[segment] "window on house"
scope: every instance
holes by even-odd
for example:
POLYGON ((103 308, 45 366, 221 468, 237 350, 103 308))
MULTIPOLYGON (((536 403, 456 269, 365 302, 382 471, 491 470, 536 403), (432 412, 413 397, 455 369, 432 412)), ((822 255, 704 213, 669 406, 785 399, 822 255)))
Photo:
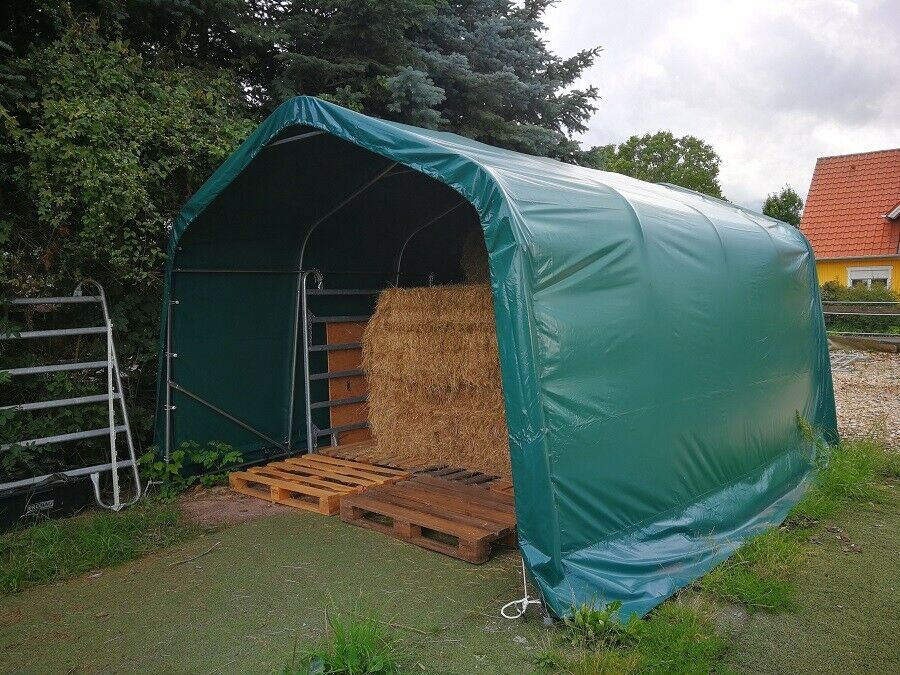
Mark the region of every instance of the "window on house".
POLYGON ((891 267, 887 266, 879 266, 875 267, 848 267, 848 286, 865 286, 869 288, 880 286, 891 288, 891 267))

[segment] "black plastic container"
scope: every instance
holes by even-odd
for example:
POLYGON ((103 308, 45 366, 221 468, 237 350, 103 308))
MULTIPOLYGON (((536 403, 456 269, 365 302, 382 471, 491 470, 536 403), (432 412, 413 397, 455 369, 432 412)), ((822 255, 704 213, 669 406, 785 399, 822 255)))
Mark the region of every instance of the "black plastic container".
POLYGON ((54 518, 72 516, 93 501, 93 488, 88 477, 73 478, 62 475, 52 476, 40 484, 16 489, 0 494, 0 531, 5 531, 19 525, 28 525, 37 519, 47 517, 54 518))

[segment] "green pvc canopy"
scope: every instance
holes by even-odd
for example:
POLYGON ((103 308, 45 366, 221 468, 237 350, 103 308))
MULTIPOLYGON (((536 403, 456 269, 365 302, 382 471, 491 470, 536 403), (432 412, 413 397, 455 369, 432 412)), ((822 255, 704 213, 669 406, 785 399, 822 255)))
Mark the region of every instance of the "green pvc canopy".
MULTIPOLYGON (((368 289, 462 282, 460 253, 465 234, 479 227, 488 253, 512 463, 520 550, 550 612, 562 617, 576 604, 622 600, 624 613, 644 613, 730 555, 748 537, 779 524, 803 493, 813 466, 814 447, 798 428, 798 417, 808 421, 831 443, 837 436, 829 357, 812 250, 800 231, 787 224, 693 192, 499 149, 458 136, 375 119, 307 96, 288 100, 266 119, 190 200, 175 221, 169 244, 163 307, 157 445, 174 449, 184 441, 224 440, 253 460, 306 450, 304 367, 322 372, 324 353, 304 354, 296 307, 302 270, 321 270, 324 289, 368 289)), ((321 316, 371 312, 374 295, 328 294, 310 297, 310 310, 321 316)), ((310 383, 310 400, 327 399, 324 381, 310 383)), ((328 427, 327 409, 315 409, 315 428, 328 427)), ((321 342, 322 325, 312 323, 308 341, 321 342)))

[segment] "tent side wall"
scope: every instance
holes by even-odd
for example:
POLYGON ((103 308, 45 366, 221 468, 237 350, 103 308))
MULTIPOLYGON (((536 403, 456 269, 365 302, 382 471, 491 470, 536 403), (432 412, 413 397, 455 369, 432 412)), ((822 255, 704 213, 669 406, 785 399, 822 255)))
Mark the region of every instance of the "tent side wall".
POLYGON ((171 392, 173 402, 171 450, 175 450, 185 441, 199 442, 220 441, 239 449, 248 461, 257 460, 286 439, 288 387, 292 350, 292 325, 295 275, 277 274, 180 273, 173 279, 172 298, 178 303, 172 307, 172 352, 177 355, 171 361, 172 379, 179 386, 171 392), (216 413, 195 396, 229 413, 270 439, 266 439, 216 413))
MULTIPOLYGON (((708 200, 695 205, 674 194, 646 189, 632 181, 606 176, 591 197, 595 228, 566 227, 556 215, 553 228, 533 228, 528 238, 535 253, 534 317, 539 344, 538 355, 556 512, 560 524, 561 573, 546 592, 564 612, 575 597, 628 598, 627 608, 643 613, 729 555, 745 538, 779 524, 804 491, 814 451, 799 432, 798 414, 834 439, 835 420, 826 342, 816 284, 814 260, 806 240, 793 228, 708 200)), ((522 205, 524 220, 533 224, 545 207, 538 201, 522 205)))
MULTIPOLYGON (((464 197, 469 214, 447 229, 467 227, 477 212, 488 249, 514 482, 520 547, 551 611, 564 616, 574 603, 622 599, 625 611, 643 613, 729 555, 743 539, 781 521, 803 492, 811 466, 812 446, 800 436, 796 416, 805 417, 831 440, 837 438, 827 348, 811 249, 796 228, 696 194, 493 148, 454 136, 376 120, 312 99, 299 97, 281 106, 198 192, 178 218, 171 242, 165 296, 179 298, 173 327, 178 349, 188 349, 197 364, 186 366, 181 353, 175 370, 211 392, 228 393, 234 406, 250 400, 246 411, 282 441, 290 414, 289 361, 298 268, 319 265, 333 269, 342 258, 377 272, 411 229, 464 197), (309 237, 308 260, 297 252, 310 226, 392 164, 416 172, 381 183, 342 218, 309 237), (203 277, 171 267, 264 265, 270 276, 203 277), (313 130, 328 132, 293 143, 268 144, 313 130), (343 257, 330 257, 335 242, 356 242, 343 257), (435 181, 410 184, 424 175, 435 181)), ((225 428, 208 413, 188 406, 177 411, 176 430, 225 428)), ((157 439, 163 439, 164 401, 161 396, 157 439)))

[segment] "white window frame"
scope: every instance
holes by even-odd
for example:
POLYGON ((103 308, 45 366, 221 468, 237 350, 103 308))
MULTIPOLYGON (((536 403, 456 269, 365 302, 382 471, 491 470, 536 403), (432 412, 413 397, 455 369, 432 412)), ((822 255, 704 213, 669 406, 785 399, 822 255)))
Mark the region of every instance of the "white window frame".
POLYGON ((887 288, 892 289, 892 266, 856 266, 847 268, 847 287, 853 286, 853 281, 861 281, 865 283, 866 287, 870 288, 873 278, 887 278, 887 288))

